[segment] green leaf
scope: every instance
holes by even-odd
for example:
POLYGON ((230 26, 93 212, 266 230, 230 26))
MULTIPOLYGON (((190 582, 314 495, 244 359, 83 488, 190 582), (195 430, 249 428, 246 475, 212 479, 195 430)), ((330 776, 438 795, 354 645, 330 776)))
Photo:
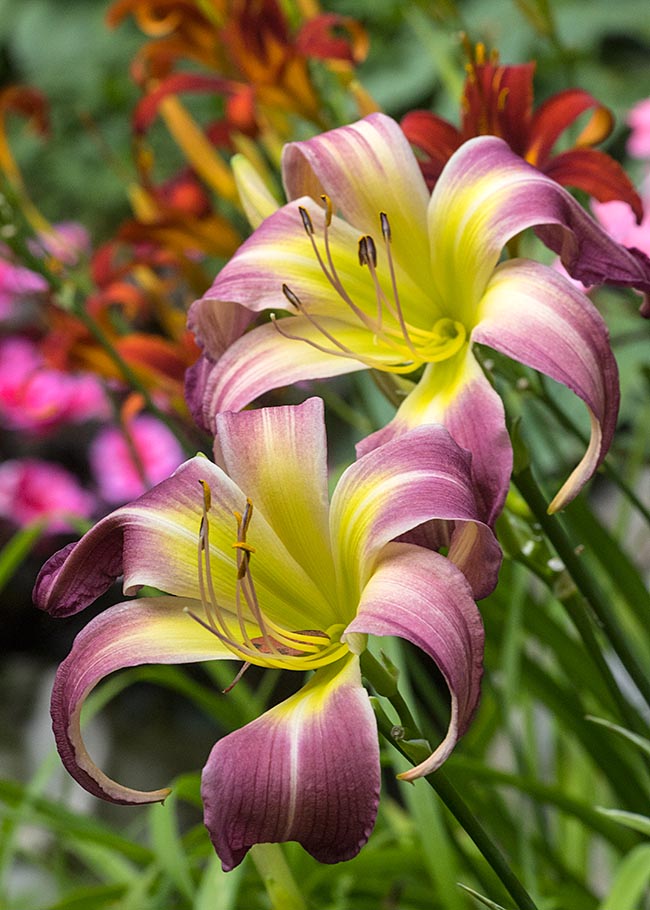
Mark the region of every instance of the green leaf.
POLYGON ((226 873, 222 870, 220 861, 215 854, 208 861, 197 892, 194 906, 194 910, 236 910, 238 896, 241 884, 244 866, 240 865, 230 872, 226 873))
POLYGON ((603 807, 596 807, 596 811, 609 818, 631 829, 638 831, 643 834, 650 836, 650 818, 647 816, 622 810, 602 808, 603 807))
POLYGON ((493 901, 471 888, 459 882, 458 886, 473 897, 479 902, 492 910, 506 910, 503 906, 493 901))
POLYGON ((607 897, 600 905, 598 910, 637 910, 638 903, 646 892, 650 881, 650 844, 643 844, 631 851, 623 860, 618 868, 612 887, 607 897))
POLYGON ((152 805, 149 811, 149 819, 153 845, 161 867, 181 893, 193 903, 195 892, 195 888, 185 851, 178 830, 177 821, 175 811, 176 800, 172 794, 166 800, 164 805, 160 804, 152 805))
POLYGON ((40 538, 46 526, 46 521, 41 519, 17 531, 5 545, 0 552, 0 591, 6 586, 28 554, 40 538))
POLYGON ((614 732, 623 738, 631 742, 647 755, 650 756, 650 740, 635 733, 606 719, 593 716, 588 714, 585 719, 591 722, 604 727, 614 732))

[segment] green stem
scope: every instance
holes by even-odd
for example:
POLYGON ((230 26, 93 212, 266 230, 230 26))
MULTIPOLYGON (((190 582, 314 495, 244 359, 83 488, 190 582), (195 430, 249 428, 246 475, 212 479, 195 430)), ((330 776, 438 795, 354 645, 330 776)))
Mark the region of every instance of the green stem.
MULTIPOLYGON (((504 855, 443 771, 439 769, 433 774, 423 779, 431 786, 474 843, 512 898, 518 910, 538 910, 537 906, 515 874, 511 869, 504 855)), ((405 744, 395 739, 393 726, 382 710, 375 711, 379 730, 386 740, 412 764, 416 764, 417 760, 406 749, 405 744)))
MULTIPOLYGON (((379 694, 387 697, 400 718, 401 726, 393 725, 376 698, 372 700, 379 730, 386 740, 414 765, 430 754, 430 749, 397 686, 397 673, 394 667, 382 665, 370 652, 366 651, 361 656, 362 674, 379 694)), ((503 854, 442 770, 437 770, 434 775, 424 778, 435 791, 472 840, 513 899, 518 910, 537 910, 535 903, 512 870, 503 854)))
MULTIPOLYGON (((576 586, 593 611, 614 650, 645 700, 650 707, 650 678, 631 649, 608 600, 584 567, 558 516, 550 516, 546 509, 547 501, 534 478, 530 469, 526 467, 513 477, 514 483, 561 559, 576 586)), ((595 649, 600 650, 588 616, 583 608, 577 609, 577 604, 572 602, 568 607, 566 601, 562 601, 567 608, 580 633, 586 635, 585 644, 602 671, 606 663, 602 654, 597 658, 595 649)))
POLYGON ((306 904, 287 863, 280 844, 272 843, 261 843, 253 846, 250 851, 251 858, 264 884, 273 910, 307 910, 306 904))

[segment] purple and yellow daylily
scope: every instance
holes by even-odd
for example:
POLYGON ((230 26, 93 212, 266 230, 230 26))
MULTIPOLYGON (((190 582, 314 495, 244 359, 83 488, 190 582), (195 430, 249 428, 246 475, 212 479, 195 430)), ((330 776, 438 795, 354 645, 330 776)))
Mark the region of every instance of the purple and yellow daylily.
POLYGON ((591 418, 591 440, 585 456, 554 499, 550 510, 558 510, 573 498, 601 462, 612 440, 618 408, 618 378, 605 324, 588 298, 554 270, 528 258, 500 261, 506 243, 525 229, 533 226, 545 244, 559 254, 568 272, 589 286, 608 282, 650 291, 650 261, 638 251, 625 249, 610 238, 561 186, 522 160, 499 137, 480 137, 466 143, 451 157, 430 196, 411 148, 395 121, 376 113, 357 123, 284 147, 283 176, 289 203, 275 211, 255 181, 242 182, 241 192, 258 227, 219 274, 210 290, 193 307, 189 322, 205 352, 186 387, 193 410, 210 429, 219 411, 241 409, 268 390, 300 381, 368 369, 394 373, 406 395, 392 423, 362 442, 361 453, 412 427, 426 423, 443 423, 457 442, 473 453, 473 471, 484 518, 491 523, 502 508, 511 472, 512 456, 501 402, 471 352, 474 342, 486 344, 570 387, 586 404, 591 418), (282 311, 275 320, 241 333, 257 312, 268 310, 282 311))
POLYGON ((114 670, 144 664, 236 659, 245 664, 314 672, 302 690, 249 724, 216 742, 203 771, 202 786, 206 825, 225 870, 235 867, 254 843, 298 840, 318 861, 335 862, 353 857, 367 840, 374 823, 381 779, 374 713, 361 682, 360 659, 370 636, 396 635, 417 645, 438 665, 451 693, 451 717, 447 735, 426 760, 401 776, 411 781, 440 766, 469 724, 477 704, 482 668, 483 630, 475 599, 487 595, 495 584, 501 553, 490 529, 479 520, 470 480, 469 455, 458 447, 443 427, 422 427, 362 457, 344 472, 329 503, 323 402, 311 398, 302 405, 220 414, 217 419, 222 470, 200 455, 188 461, 160 485, 103 519, 77 543, 63 549, 44 566, 35 588, 36 605, 58 616, 73 614, 95 600, 121 573, 128 596, 145 584, 166 593, 123 602, 99 615, 80 633, 57 674, 52 697, 52 715, 58 750, 68 771, 87 791, 116 803, 133 804, 164 800, 169 790, 139 791, 117 784, 96 767, 83 744, 79 721, 82 704, 95 684, 114 670), (413 529, 434 531, 449 556, 407 541, 413 529))

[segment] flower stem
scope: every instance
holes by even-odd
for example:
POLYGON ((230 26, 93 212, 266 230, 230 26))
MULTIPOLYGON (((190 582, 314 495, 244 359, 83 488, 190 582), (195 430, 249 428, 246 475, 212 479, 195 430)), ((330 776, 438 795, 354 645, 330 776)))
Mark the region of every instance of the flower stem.
POLYGON ((259 843, 250 848, 250 856, 265 886, 273 910, 306 910, 306 904, 287 863, 280 844, 274 843, 259 843))
MULTIPOLYGON (((444 772, 440 769, 433 774, 422 779, 431 786, 474 843, 512 898, 518 910, 538 910, 537 906, 508 864, 508 861, 444 772)), ((407 744, 395 739, 394 733, 395 729, 379 705, 374 705, 379 730, 385 739, 412 764, 416 764, 419 758, 409 753, 407 744)))
MULTIPOLYGON (((595 614, 612 647, 648 705, 650 706, 650 678, 633 652, 607 598, 582 564, 559 516, 550 516, 546 509, 547 500, 535 480, 529 467, 525 467, 513 477, 514 483, 561 559, 576 586, 595 614)), ((575 600, 570 602, 562 601, 567 609, 590 653, 603 673, 611 674, 595 637, 588 614, 584 608, 579 610, 575 600)), ((613 678, 607 682, 609 688, 618 688, 613 678)), ((620 707, 620 692, 616 699, 620 707)), ((638 729, 638 721, 633 725, 638 729)))
MULTIPOLYGON (((371 699, 379 730, 387 741, 414 765, 423 760, 431 751, 416 723, 413 715, 397 687, 397 670, 391 665, 383 664, 367 651, 361 657, 361 666, 363 675, 378 693, 388 699, 399 717, 401 726, 394 725, 385 713, 378 699, 371 699)), ((505 857, 446 775, 440 769, 424 779, 434 790, 475 844, 515 902, 517 910, 537 910, 535 903, 510 867, 505 857)))

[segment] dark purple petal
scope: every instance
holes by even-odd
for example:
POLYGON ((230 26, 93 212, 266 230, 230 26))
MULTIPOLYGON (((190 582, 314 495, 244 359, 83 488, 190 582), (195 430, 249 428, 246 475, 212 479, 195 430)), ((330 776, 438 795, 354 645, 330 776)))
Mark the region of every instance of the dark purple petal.
POLYGON ((225 872, 238 865, 254 843, 298 841, 309 853, 322 863, 334 863, 353 858, 367 841, 375 822, 380 786, 379 752, 375 721, 366 692, 361 685, 357 658, 351 657, 318 671, 300 692, 241 729, 223 738, 215 745, 203 771, 202 788, 206 825, 225 872))

